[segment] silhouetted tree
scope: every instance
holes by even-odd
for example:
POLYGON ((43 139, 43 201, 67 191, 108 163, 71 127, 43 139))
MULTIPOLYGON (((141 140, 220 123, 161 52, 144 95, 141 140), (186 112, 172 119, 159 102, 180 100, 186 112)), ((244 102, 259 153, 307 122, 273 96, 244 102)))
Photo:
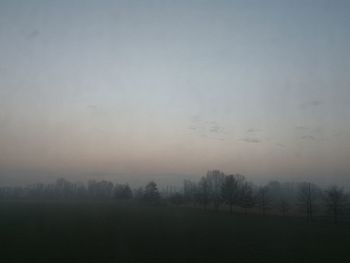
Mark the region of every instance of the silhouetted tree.
POLYGON ((62 198, 64 199, 76 197, 77 189, 78 188, 77 184, 74 184, 67 180, 63 178, 58 178, 55 185, 55 191, 56 195, 58 198, 62 198))
POLYGON ((184 180, 183 185, 184 197, 184 201, 187 202, 192 202, 192 203, 196 201, 195 198, 196 200, 197 184, 189 180, 184 180))
POLYGON ((209 185, 208 181, 206 177, 201 177, 200 181, 199 181, 197 190, 196 195, 196 199, 199 204, 202 205, 204 209, 206 209, 209 202, 209 185))
POLYGON ((90 180, 88 183, 88 191, 91 197, 102 199, 111 198, 113 194, 113 183, 108 181, 103 180, 101 181, 90 180))
POLYGON ((238 183, 234 175, 227 175, 229 176, 225 176, 221 191, 223 200, 230 208, 230 213, 232 213, 232 211, 233 205, 237 203, 238 195, 238 183))
POLYGON ((76 197, 81 198, 79 199, 83 198, 86 198, 88 196, 88 192, 84 184, 82 183, 75 183, 75 191, 76 197))
POLYGON ((332 214, 334 223, 338 222, 339 215, 342 214, 343 211, 345 207, 347 199, 347 197, 344 192, 343 188, 340 188, 336 186, 332 186, 325 190, 324 200, 325 198, 326 205, 328 212, 332 214))
POLYGON ((140 202, 144 200, 144 191, 143 187, 139 187, 139 188, 134 189, 133 194, 134 198, 138 201, 140 201, 140 202))
POLYGON ((206 177, 208 185, 208 190, 209 198, 213 205, 216 211, 217 210, 218 210, 223 201, 222 194, 221 195, 222 188, 222 184, 223 186, 225 176, 224 173, 218 170, 211 170, 213 171, 208 171, 206 177))
POLYGON ((260 209, 263 215, 265 215, 266 212, 269 208, 270 210, 270 205, 271 201, 269 196, 268 195, 268 189, 265 185, 265 187, 260 187, 258 190, 257 196, 256 197, 257 205, 260 209))
POLYGON ((311 222, 313 220, 314 208, 314 203, 316 199, 317 195, 318 188, 314 185, 310 183, 302 183, 299 187, 299 194, 298 198, 300 207, 306 215, 307 221, 311 222))
POLYGON ((133 198, 132 197, 132 192, 128 184, 116 184, 114 187, 114 198, 119 199, 125 200, 133 198))
POLYGON ((252 184, 246 182, 240 187, 239 196, 239 206, 244 209, 245 213, 247 213, 247 209, 254 207, 255 203, 255 201, 252 184))
POLYGON ((280 211, 283 216, 286 216, 290 209, 290 204, 285 200, 281 200, 279 204, 279 209, 280 211))
POLYGON ((172 204, 177 205, 182 205, 184 202, 184 196, 180 193, 176 192, 178 193, 171 194, 169 198, 169 200, 172 204))
POLYGON ((155 182, 151 181, 145 186, 144 193, 143 197, 144 201, 150 204, 155 204, 159 203, 160 199, 160 195, 158 190, 157 185, 155 182))

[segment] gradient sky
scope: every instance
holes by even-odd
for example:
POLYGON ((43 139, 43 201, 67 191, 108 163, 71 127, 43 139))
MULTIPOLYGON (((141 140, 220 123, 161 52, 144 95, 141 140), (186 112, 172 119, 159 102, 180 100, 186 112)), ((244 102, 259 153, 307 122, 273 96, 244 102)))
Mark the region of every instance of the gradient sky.
POLYGON ((350 51, 350 1, 246 1, 81 1, 25 1, 1 0, 0 8, 0 183, 24 182, 42 176, 83 176, 140 177, 148 175, 168 175, 174 178, 183 175, 202 175, 209 169, 218 168, 228 173, 239 172, 253 178, 310 178, 336 182, 350 183, 350 51))

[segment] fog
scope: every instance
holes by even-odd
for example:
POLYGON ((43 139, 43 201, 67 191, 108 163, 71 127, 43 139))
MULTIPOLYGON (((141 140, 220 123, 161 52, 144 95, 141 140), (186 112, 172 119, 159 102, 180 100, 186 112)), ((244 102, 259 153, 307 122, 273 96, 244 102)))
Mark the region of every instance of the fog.
POLYGON ((201 263, 226 262, 347 262, 349 257, 350 231, 350 73, 350 1, 343 0, 47 0, 0 0, 0 262, 137 262, 201 263))
POLYGON ((275 178, 284 181, 310 181, 326 185, 332 183, 349 186, 350 129, 348 119, 350 112, 349 65, 349 3, 345 1, 249 1, 131 1, 1 1, 0 6, 0 157, 0 183, 4 185, 23 185, 40 181, 53 183, 58 177, 86 181, 92 178, 141 184, 160 178, 170 184, 181 184, 184 178, 198 178, 211 169, 220 169, 228 173, 240 173, 248 176, 257 182, 267 182, 275 178))

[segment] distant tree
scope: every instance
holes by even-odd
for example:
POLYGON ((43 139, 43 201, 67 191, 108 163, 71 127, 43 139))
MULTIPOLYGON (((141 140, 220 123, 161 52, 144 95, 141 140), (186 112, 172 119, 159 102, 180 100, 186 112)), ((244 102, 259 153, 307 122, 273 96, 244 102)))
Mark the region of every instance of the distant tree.
POLYGON ((223 200, 230 208, 230 213, 232 213, 232 211, 233 205, 237 203, 238 195, 238 183, 234 175, 228 175, 226 176, 225 176, 221 191, 223 200))
POLYGON ((176 192, 176 193, 170 195, 169 199, 170 203, 174 204, 175 205, 182 205, 184 202, 184 195, 180 193, 176 192))
MULTIPOLYGON (((39 199, 44 197, 45 193, 45 186, 41 183, 36 183, 38 184, 31 185, 30 188, 30 196, 35 199, 39 199)), ((61 196, 64 197, 66 196, 61 196)))
POLYGON ((117 199, 125 200, 133 198, 132 197, 132 192, 128 184, 116 184, 114 187, 114 198, 117 199))
MULTIPOLYGON (((243 187, 247 182, 246 178, 244 178, 246 177, 240 174, 235 174, 235 178, 237 182, 238 192, 240 192, 243 187)), ((251 184, 250 185, 251 187, 251 184)))
POLYGON ((151 181, 145 186, 144 193, 143 197, 144 201, 150 204, 155 204, 159 203, 160 199, 160 195, 158 190, 157 185, 155 182, 151 181))
POLYGON ((113 183, 105 180, 100 181, 90 180, 88 183, 88 191, 91 197, 100 199, 104 199, 111 198, 113 194, 113 183))
POLYGON ((208 185, 208 191, 210 201, 213 205, 215 210, 218 210, 220 206, 223 202, 223 200, 221 192, 225 177, 225 174, 219 170, 211 170, 213 171, 208 171, 206 177, 208 185))
POLYGON ((244 182, 242 186, 240 187, 239 196, 239 206, 244 209, 245 213, 247 213, 247 210, 254 207, 255 203, 254 193, 253 192, 253 188, 252 184, 248 183, 249 182, 244 182))
POLYGON ((199 204, 203 206, 204 209, 208 209, 207 208, 209 201, 209 186, 208 179, 205 177, 201 177, 201 178, 198 184, 196 195, 196 200, 199 204))
POLYGON ((325 199, 326 206, 328 211, 333 217, 334 224, 338 222, 339 215, 340 216, 344 210, 347 201, 347 197, 344 192, 343 188, 341 188, 336 186, 332 186, 325 190, 324 200, 325 199))
POLYGON ((59 198, 64 198, 62 199, 68 198, 72 196, 74 192, 74 187, 72 183, 67 180, 63 178, 58 178, 55 185, 55 190, 59 198))
POLYGON ((282 199, 279 204, 279 209, 282 215, 285 216, 286 216, 290 209, 290 205, 286 200, 282 199))
POLYGON ((196 183, 193 182, 189 180, 184 180, 183 185, 184 198, 184 202, 194 203, 196 201, 196 197, 197 187, 196 183))
POLYGON ((99 192, 101 197, 106 198, 112 198, 113 194, 113 187, 114 187, 113 183, 109 181, 104 180, 99 182, 98 181, 98 186, 99 192))
POLYGON ((264 216, 266 212, 269 208, 270 209, 271 202, 270 198, 268 194, 269 194, 268 188, 265 185, 264 187, 260 187, 258 190, 256 198, 257 205, 261 211, 264 216))
POLYGON ((138 201, 140 201, 140 202, 144 200, 144 191, 143 187, 139 187, 139 188, 134 189, 133 194, 134 198, 138 201))
POLYGON ((315 184, 307 183, 301 183, 299 187, 299 196, 298 194, 299 205, 306 217, 309 222, 313 221, 314 209, 314 203, 317 197, 318 193, 318 189, 315 184))
POLYGON ((77 197, 81 199, 81 198, 85 198, 89 195, 88 194, 87 190, 84 184, 82 183, 76 183, 75 186, 75 192, 77 197))

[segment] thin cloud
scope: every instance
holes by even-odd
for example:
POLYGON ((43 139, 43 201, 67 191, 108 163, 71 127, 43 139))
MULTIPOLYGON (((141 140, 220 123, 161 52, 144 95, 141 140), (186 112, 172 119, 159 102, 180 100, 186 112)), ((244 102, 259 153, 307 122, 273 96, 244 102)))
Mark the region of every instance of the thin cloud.
POLYGON ((215 133, 222 133, 224 130, 222 127, 216 124, 212 125, 210 128, 210 132, 215 133))
POLYGON ((305 126, 296 126, 295 128, 298 130, 308 130, 309 128, 305 126))
POLYGON ((300 138, 303 140, 310 140, 315 141, 316 139, 314 136, 310 135, 305 135, 300 138))
POLYGON ((195 115, 190 118, 189 130, 201 137, 210 138, 212 138, 224 133, 225 129, 215 121, 209 121, 203 120, 199 115, 195 115))
POLYGON ((29 39, 33 39, 36 38, 40 35, 40 31, 36 30, 35 30, 31 31, 31 32, 27 34, 27 38, 29 39))
POLYGON ((214 126, 210 128, 210 132, 215 133, 219 133, 220 131, 220 127, 216 126, 214 126))
POLYGON ((307 101, 300 104, 300 106, 302 109, 306 109, 310 108, 317 107, 323 104, 323 102, 319 100, 313 100, 311 101, 307 101))
POLYGON ((279 147, 284 148, 287 146, 281 143, 276 143, 275 145, 279 147))
POLYGON ((261 140, 256 138, 244 138, 239 140, 247 143, 261 143, 261 140))
POLYGON ((191 118, 191 122, 195 122, 196 123, 201 121, 200 115, 193 115, 191 118))
POLYGON ((255 133, 263 131, 261 129, 251 128, 249 129, 245 132, 250 133, 255 133))
POLYGON ((88 105, 87 108, 92 112, 96 112, 97 110, 97 105, 88 105))

